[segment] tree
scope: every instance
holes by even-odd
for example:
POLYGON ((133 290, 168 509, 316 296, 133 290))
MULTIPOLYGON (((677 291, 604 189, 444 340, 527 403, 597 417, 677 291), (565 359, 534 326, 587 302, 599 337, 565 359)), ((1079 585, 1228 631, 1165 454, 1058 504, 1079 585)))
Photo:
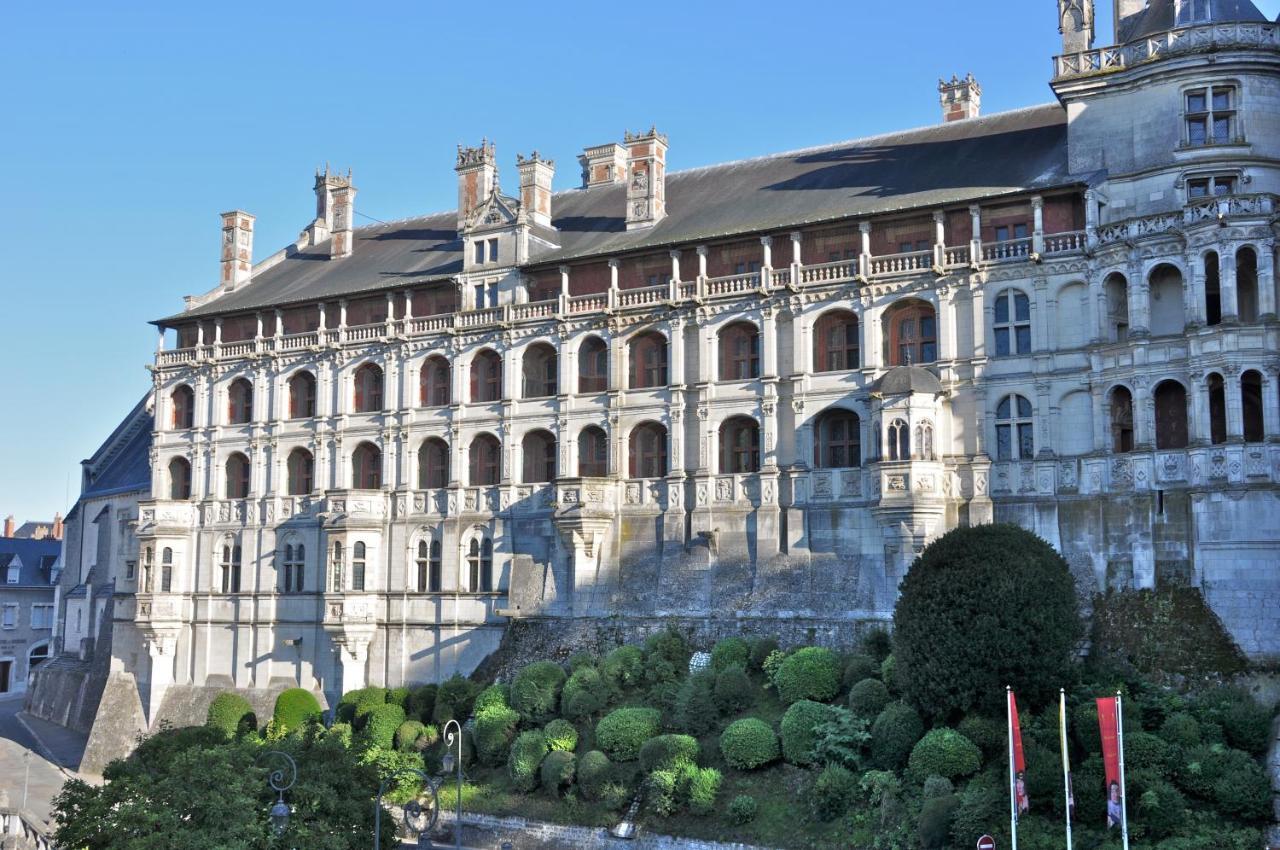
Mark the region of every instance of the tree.
POLYGON ((1047 542, 1012 524, 956 528, 925 548, 904 579, 895 612, 894 653, 897 683, 904 697, 927 717, 944 722, 976 707, 994 716, 1003 716, 1006 684, 1027 704, 1045 704, 1062 686, 1071 684, 1076 650, 1082 631, 1073 580, 1066 562, 1047 542))

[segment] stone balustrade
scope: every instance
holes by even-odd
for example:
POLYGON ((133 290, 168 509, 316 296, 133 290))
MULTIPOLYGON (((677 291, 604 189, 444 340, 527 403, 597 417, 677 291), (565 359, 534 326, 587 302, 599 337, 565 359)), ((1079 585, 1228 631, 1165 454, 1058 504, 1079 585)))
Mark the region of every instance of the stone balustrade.
POLYGON ((1190 52, 1236 49, 1275 49, 1280 46, 1280 25, 1267 22, 1243 22, 1239 23, 1218 23, 1180 28, 1156 34, 1124 44, 1054 57, 1054 81, 1058 81, 1123 71, 1154 59, 1190 52))

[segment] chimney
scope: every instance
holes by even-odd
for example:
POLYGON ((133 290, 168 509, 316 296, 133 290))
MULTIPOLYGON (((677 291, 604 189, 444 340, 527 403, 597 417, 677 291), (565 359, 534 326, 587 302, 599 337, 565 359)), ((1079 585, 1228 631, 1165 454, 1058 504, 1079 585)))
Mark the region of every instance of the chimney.
POLYGON ((228 289, 234 289, 249 280, 252 270, 253 229, 255 217, 245 211, 234 210, 221 214, 222 222, 222 240, 220 285, 228 289))
POLYGON ((332 173, 327 163, 323 172, 317 170, 315 177, 314 190, 316 197, 316 217, 308 229, 311 237, 310 244, 315 245, 327 240, 333 232, 334 203, 333 198, 335 190, 351 186, 351 174, 350 169, 346 176, 332 173))
POLYGON ((628 157, 626 225, 628 230, 652 226, 665 217, 665 157, 668 147, 667 138, 652 127, 646 134, 633 135, 628 132, 624 134, 628 157))
POLYGON ((11 514, 4 519, 4 532, 3 536, 7 538, 11 538, 14 536, 15 528, 15 517, 11 514))
POLYGON ((1068 55, 1091 50, 1095 36, 1095 7, 1094 0, 1058 0, 1058 7, 1063 54, 1068 55))
POLYGON ((624 182, 626 177, 627 153, 624 147, 616 143, 608 143, 603 145, 586 148, 578 158, 582 171, 582 188, 590 188, 595 186, 612 184, 624 182))
POLYGON ((357 191, 348 177, 344 184, 332 189, 332 236, 330 244, 330 259, 340 259, 352 255, 354 236, 354 205, 357 191))
POLYGON ((462 230, 471 213, 479 206, 487 200, 497 185, 497 171, 494 145, 483 139, 480 146, 465 148, 459 144, 455 169, 458 175, 458 229, 462 230))
POLYGON ((1147 0, 1114 0, 1114 44, 1123 44, 1127 39, 1127 33, 1134 16, 1146 10, 1148 4, 1147 0))
POLYGON ((978 117, 980 113, 981 87, 970 72, 963 80, 953 76, 950 82, 940 79, 938 87, 943 113, 944 122, 950 122, 978 117))
POLYGON ((517 154, 517 169, 519 173, 520 200, 522 208, 533 223, 547 227, 551 227, 551 207, 552 185, 555 168, 554 161, 541 158, 536 150, 527 159, 517 154))
POLYGON ((64 524, 62 515, 60 513, 55 513, 51 533, 51 537, 56 540, 62 540, 64 532, 64 524))

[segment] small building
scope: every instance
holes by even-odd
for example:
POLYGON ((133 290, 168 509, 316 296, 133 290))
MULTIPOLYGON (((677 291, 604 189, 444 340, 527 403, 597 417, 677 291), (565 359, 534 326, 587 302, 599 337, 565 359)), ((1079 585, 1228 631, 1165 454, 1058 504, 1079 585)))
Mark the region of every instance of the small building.
POLYGON ((0 537, 0 694, 25 693, 32 670, 50 657, 56 599, 56 586, 61 567, 60 557, 61 541, 49 535, 39 537, 0 537))

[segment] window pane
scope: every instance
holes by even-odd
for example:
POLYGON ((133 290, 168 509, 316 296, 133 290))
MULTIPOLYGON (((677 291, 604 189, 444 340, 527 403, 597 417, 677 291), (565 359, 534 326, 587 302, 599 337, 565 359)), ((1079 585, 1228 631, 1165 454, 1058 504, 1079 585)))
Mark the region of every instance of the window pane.
POLYGON ((998 357, 1010 354, 1009 339, 1009 330, 1006 328, 997 328, 995 331, 996 353, 998 357))
POLYGON ((1030 316, 1029 305, 1029 299, 1025 294, 1015 293, 1014 297, 1015 303, 1015 316, 1018 321, 1029 321, 1030 316))
POLYGON ((1020 418, 1029 418, 1032 414, 1032 408, 1030 402, 1025 397, 1017 396, 1018 414, 1020 418))
POLYGON ((1198 91, 1187 94, 1187 113, 1197 113, 1206 111, 1206 94, 1202 91, 1198 91))
POLYGON ((1206 197, 1209 193, 1209 185, 1208 181, 1191 181, 1189 184, 1189 197, 1194 198, 1206 197))
POLYGON ((1028 237, 1028 228, 1026 224, 1016 224, 1014 227, 1014 238, 1021 239, 1028 237))
POLYGON ((1018 426, 1019 438, 1019 456, 1025 459, 1029 459, 1034 456, 1033 433, 1033 429, 1031 424, 1021 424, 1018 426))
POLYGON ((1187 121, 1188 133, 1188 139, 1191 144, 1204 144, 1207 138, 1207 123, 1205 119, 1192 119, 1187 121))
POLYGON ((1002 419, 1010 419, 1011 405, 1010 397, 1006 397, 1001 400, 997 408, 997 418, 1002 419))
POLYGON ((1214 140, 1218 142, 1225 142, 1231 140, 1231 121, 1229 117, 1219 117, 1214 119, 1214 140))
POLYGON ((1226 88, 1217 88, 1213 90, 1213 108, 1215 111, 1220 110, 1227 110, 1231 108, 1231 90, 1226 88))
POLYGON ((1000 323, 1007 323, 1009 320, 1009 312, 1008 295, 1003 295, 995 301, 995 322, 1000 323))
POLYGON ((935 338, 936 334, 936 325, 934 317, 930 315, 920 317, 920 334, 922 339, 927 339, 931 340, 935 338))
POLYGON ((1009 238, 1009 228, 1006 226, 998 226, 995 230, 995 237, 996 241, 1007 241, 1009 238))
POLYGON ((937 359, 936 346, 932 341, 921 345, 921 354, 920 363, 929 363, 933 362, 937 359))
POLYGON ((1021 354, 1029 353, 1031 349, 1030 327, 1021 326, 1016 329, 1017 339, 1017 351, 1021 354))
POLYGON ((1012 452, 1010 426, 1006 425, 998 425, 996 430, 997 436, 997 460, 1008 460, 1012 458, 1012 452))

